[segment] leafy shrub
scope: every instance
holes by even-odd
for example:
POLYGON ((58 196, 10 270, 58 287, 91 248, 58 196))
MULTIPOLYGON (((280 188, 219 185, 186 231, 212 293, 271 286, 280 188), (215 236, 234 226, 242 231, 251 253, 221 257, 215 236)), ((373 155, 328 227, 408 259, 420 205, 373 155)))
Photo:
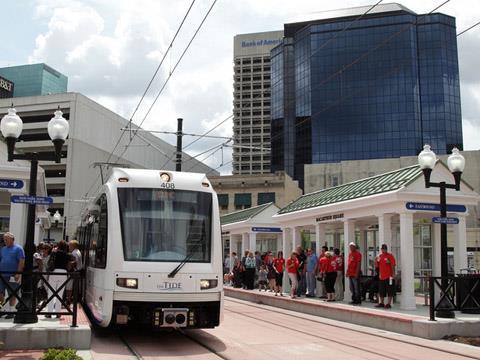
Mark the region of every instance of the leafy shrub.
POLYGON ((39 360, 82 360, 81 356, 76 355, 76 350, 70 349, 48 349, 42 356, 39 360))

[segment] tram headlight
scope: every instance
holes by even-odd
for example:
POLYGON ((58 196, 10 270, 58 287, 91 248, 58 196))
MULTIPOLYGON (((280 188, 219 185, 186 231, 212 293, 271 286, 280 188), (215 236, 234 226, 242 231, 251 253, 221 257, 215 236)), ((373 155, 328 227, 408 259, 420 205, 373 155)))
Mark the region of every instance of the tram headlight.
POLYGON ((218 280, 216 279, 204 279, 200 280, 200 286, 201 290, 204 290, 213 288, 217 287, 218 284, 218 280))
POLYGON ((160 174, 160 177, 163 182, 169 182, 171 179, 170 175, 167 173, 164 172, 160 174))
POLYGON ((117 278, 116 281, 117 286, 134 289, 138 289, 138 279, 134 278, 117 278))

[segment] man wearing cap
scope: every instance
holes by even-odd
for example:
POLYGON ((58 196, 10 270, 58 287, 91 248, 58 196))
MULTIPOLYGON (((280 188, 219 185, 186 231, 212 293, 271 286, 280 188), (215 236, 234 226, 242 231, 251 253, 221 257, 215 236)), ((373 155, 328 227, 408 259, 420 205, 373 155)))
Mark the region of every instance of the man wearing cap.
POLYGON ((379 303, 375 306, 378 308, 383 308, 390 309, 394 292, 394 279, 396 262, 394 256, 390 253, 388 253, 388 249, 386 244, 382 244, 381 249, 381 253, 376 259, 376 264, 379 270, 379 303), (384 304, 384 299, 387 295, 387 304, 384 304))
MULTIPOLYGON (((14 273, 23 271, 25 258, 24 251, 22 247, 14 243, 15 238, 13 234, 7 231, 4 235, 5 246, 0 251, 0 270, 3 281, 0 281, 0 305, 4 300, 5 288, 10 296, 11 294, 11 290, 7 288, 6 283, 14 290, 18 288, 20 280, 20 274, 16 274, 14 273)), ((3 307, 4 311, 15 311, 16 297, 11 297, 8 304, 3 307)), ((13 314, 6 315, 7 319, 13 318, 13 314)))
POLYGON ((352 242, 349 245, 350 252, 348 258, 348 264, 346 276, 349 278, 349 284, 350 290, 352 294, 352 300, 350 304, 358 305, 361 304, 360 283, 360 271, 362 255, 357 249, 356 243, 352 242))

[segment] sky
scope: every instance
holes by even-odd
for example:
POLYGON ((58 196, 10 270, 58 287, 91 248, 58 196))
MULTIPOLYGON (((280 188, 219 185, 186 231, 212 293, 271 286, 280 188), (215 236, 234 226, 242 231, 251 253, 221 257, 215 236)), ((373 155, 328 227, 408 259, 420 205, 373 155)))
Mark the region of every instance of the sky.
MULTIPOLYGON (((175 33, 192 0, 0 0, 0 7, 7 16, 2 17, 3 30, 0 34, 0 66, 45 62, 69 77, 69 91, 80 92, 125 117, 130 118, 139 100, 175 33)), ((237 34, 283 29, 283 23, 314 17, 317 12, 356 6, 372 5, 377 0, 295 0, 218 0, 197 36, 168 83, 143 125, 143 129, 159 131, 176 131, 176 118, 184 117, 184 132, 203 133, 229 116, 233 108, 233 37, 237 34)), ((480 150, 480 72, 477 67, 480 56, 480 26, 458 37, 464 143, 465 150, 480 150)), ((194 5, 142 105, 132 120, 138 124, 143 120, 150 105, 213 1, 209 0, 196 0, 194 5)), ((480 21, 480 0, 451 0, 438 11, 456 17, 457 33, 480 21)), ((231 150, 218 151, 204 161, 224 174, 231 172, 231 150)), ((403 0, 402 4, 419 14, 429 12, 446 0, 403 0)), ((218 139, 201 139, 187 149, 190 154, 195 155, 222 142, 218 139)), ((233 122, 229 120, 211 134, 231 137, 233 122)), ((175 144, 175 135, 160 135, 165 141, 175 144)), ((184 144, 189 143, 193 138, 185 138, 184 144)))

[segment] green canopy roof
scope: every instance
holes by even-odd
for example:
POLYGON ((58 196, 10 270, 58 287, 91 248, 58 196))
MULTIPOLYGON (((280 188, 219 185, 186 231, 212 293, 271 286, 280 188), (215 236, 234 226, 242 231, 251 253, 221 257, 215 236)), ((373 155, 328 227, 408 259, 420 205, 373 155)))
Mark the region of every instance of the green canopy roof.
POLYGON ((285 214, 297 211, 311 208, 340 202, 369 196, 399 189, 405 186, 422 174, 422 171, 418 165, 408 167, 345 184, 304 195, 280 210, 277 214, 285 214))
POLYGON ((253 217, 258 214, 272 204, 272 202, 264 204, 258 206, 238 211, 221 216, 220 221, 221 221, 221 225, 225 225, 227 224, 234 223, 247 220, 253 217))

